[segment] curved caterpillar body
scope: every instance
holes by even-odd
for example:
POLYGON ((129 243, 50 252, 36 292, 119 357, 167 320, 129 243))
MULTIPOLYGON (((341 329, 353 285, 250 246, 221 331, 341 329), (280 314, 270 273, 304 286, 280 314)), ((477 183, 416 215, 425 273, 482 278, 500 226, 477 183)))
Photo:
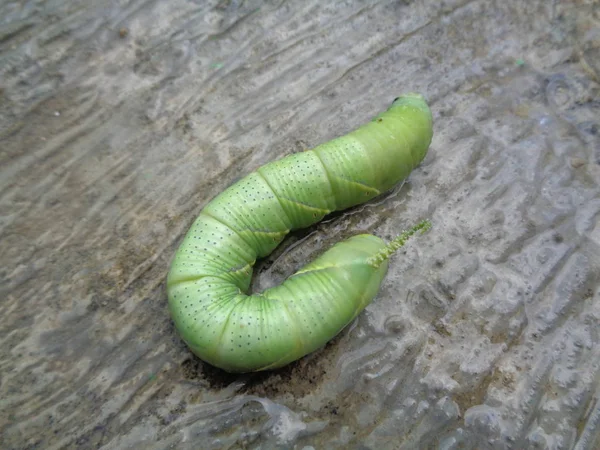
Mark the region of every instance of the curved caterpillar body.
POLYGON ((197 356, 211 364, 230 372, 246 372, 273 369, 287 364, 321 347, 354 319, 374 298, 387 271, 387 258, 414 232, 428 227, 423 223, 386 245, 380 238, 366 234, 355 236, 336 245, 286 280, 283 284, 252 295, 246 295, 256 259, 269 255, 291 230, 311 226, 333 211, 345 209, 367 201, 391 188, 409 175, 425 156, 432 138, 432 115, 423 98, 417 94, 408 94, 396 99, 388 110, 357 130, 312 149, 266 164, 227 189, 207 204, 188 232, 176 253, 167 280, 170 311, 179 334, 197 356))

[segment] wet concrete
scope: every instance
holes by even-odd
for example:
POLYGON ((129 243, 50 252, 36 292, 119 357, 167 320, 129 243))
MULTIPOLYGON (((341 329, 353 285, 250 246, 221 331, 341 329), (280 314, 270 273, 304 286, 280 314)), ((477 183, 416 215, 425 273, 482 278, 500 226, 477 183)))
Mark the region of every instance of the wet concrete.
POLYGON ((10 449, 106 448, 256 449, 522 449, 591 449, 600 447, 600 218, 600 4, 596 1, 458 1, 334 2, 183 1, 85 1, 41 0, 0 4, 0 360, 0 447, 10 449), (167 313, 165 278, 174 249, 204 204, 234 181, 268 161, 318 144, 353 129, 387 107, 398 94, 408 91, 422 92, 432 106, 436 132, 429 155, 405 185, 385 197, 292 236, 257 269, 256 289, 277 283, 340 238, 367 231, 387 239, 422 218, 431 217, 433 229, 394 258, 380 295, 357 320, 322 350, 277 372, 242 376, 227 375, 198 361, 178 338, 167 313))

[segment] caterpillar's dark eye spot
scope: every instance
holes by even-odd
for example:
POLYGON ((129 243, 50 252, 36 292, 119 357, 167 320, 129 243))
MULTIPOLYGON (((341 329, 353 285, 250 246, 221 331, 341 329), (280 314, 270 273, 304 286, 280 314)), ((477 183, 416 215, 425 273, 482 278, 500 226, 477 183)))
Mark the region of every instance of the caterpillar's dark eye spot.
POLYGON ((395 102, 401 98, 399 97, 397 97, 392 101, 395 102))
POLYGON ((382 118, 378 118, 378 122, 382 122, 383 119, 382 118))

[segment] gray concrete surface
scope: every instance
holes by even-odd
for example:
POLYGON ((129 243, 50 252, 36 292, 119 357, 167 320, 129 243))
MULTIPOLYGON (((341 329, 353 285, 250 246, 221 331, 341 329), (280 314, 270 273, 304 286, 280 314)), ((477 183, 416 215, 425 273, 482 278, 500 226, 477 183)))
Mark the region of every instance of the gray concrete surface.
POLYGON ((598 449, 600 428, 600 3, 588 0, 426 1, 265 1, 34 0, 0 2, 0 447, 4 449, 476 449, 598 449), (429 155, 405 185, 385 197, 292 236, 258 268, 255 289, 277 283, 334 242, 365 230, 387 239, 425 216, 433 220, 433 230, 394 258, 380 295, 355 322, 322 350, 278 372, 249 376, 230 376, 196 360, 179 339, 168 317, 164 279, 176 246, 204 204, 233 181, 268 161, 331 139, 367 121, 405 91, 419 91, 429 99, 435 117, 435 136, 429 155))

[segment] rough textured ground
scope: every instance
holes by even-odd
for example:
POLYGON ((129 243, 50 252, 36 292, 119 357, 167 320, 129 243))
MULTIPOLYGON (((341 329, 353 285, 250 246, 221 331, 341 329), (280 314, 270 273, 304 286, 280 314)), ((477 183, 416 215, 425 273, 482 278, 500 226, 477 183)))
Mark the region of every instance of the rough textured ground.
POLYGON ((31 0, 0 3, 0 448, 7 449, 99 448, 180 449, 595 449, 600 448, 600 10, 599 1, 444 0, 372 2, 270 1, 31 0), (419 91, 429 99, 435 117, 435 136, 429 155, 404 186, 384 198, 291 236, 273 256, 259 265, 256 289, 277 283, 335 241, 367 230, 387 239, 424 217, 432 218, 434 229, 394 258, 380 295, 354 323, 322 350, 273 374, 230 376, 197 361, 179 339, 167 315, 165 278, 174 249, 203 205, 233 181, 268 161, 331 139, 370 119, 405 91, 419 91))

